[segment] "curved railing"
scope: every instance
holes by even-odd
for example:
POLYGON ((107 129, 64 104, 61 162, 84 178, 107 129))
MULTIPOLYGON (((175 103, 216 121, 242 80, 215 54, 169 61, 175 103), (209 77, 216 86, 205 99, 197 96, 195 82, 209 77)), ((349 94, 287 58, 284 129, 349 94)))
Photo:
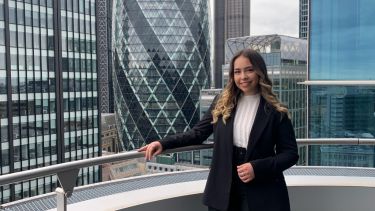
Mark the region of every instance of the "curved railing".
MULTIPOLYGON (((56 174, 62 187, 56 189, 57 199, 57 210, 66 210, 66 199, 72 194, 79 171, 81 168, 109 163, 143 157, 145 154, 135 151, 126 152, 98 157, 75 161, 39 168, 25 171, 8 174, 0 176, 0 186, 20 182, 27 180, 56 174)), ((298 146, 309 145, 375 145, 375 139, 347 138, 326 138, 322 139, 297 139, 298 146)), ((208 144, 197 145, 167 150, 163 151, 163 154, 195 150, 209 149, 213 147, 213 143, 206 143, 208 144)))

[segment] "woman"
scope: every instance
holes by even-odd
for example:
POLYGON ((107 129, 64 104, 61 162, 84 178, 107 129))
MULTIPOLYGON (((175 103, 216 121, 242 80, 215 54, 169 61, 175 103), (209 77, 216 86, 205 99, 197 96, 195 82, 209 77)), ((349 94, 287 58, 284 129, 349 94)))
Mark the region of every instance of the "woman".
POLYGON ((201 120, 190 130, 184 133, 166 137, 162 140, 153 142, 139 149, 139 151, 145 151, 145 158, 149 160, 154 156, 160 154, 163 150, 190 145, 200 144, 214 132, 213 158, 204 193, 203 202, 211 211, 220 210, 229 210, 237 211, 241 210, 262 211, 273 210, 286 211, 290 210, 289 199, 285 180, 282 172, 296 163, 298 159, 298 154, 294 131, 288 116, 288 110, 278 100, 272 90, 272 83, 268 77, 265 62, 259 53, 250 49, 246 49, 237 53, 232 59, 230 64, 229 81, 222 93, 215 99, 210 108, 201 120))

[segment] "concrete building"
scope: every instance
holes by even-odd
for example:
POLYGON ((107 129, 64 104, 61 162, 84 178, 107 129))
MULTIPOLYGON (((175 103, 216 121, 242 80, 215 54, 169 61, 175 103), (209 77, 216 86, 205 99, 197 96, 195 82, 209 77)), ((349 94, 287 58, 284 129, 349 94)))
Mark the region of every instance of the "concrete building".
POLYGON ((101 114, 101 133, 102 151, 104 152, 113 153, 117 153, 122 151, 123 147, 122 148, 122 143, 119 138, 118 136, 118 132, 116 124, 115 115, 114 113, 107 113, 105 114, 101 114))

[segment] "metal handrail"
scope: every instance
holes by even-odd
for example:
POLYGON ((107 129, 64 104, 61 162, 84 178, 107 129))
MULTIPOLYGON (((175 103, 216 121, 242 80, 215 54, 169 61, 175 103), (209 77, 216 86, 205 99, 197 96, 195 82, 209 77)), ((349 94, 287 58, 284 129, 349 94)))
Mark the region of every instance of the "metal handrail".
MULTIPOLYGON (((70 170, 79 169, 85 167, 126 160, 131 159, 143 157, 143 153, 135 151, 126 152, 110 155, 103 156, 68 162, 25 171, 8 174, 0 176, 0 186, 4 185, 18 182, 44 176, 47 176, 70 170)), ((310 139, 297 139, 297 143, 300 145, 375 145, 375 139, 347 138, 312 138, 310 139)), ((185 147, 168 150, 163 151, 163 154, 195 150, 208 149, 213 147, 213 143, 207 143, 209 144, 196 145, 185 147)))
MULTIPOLYGON (((144 156, 144 154, 140 152, 135 151, 129 151, 116 154, 108 155, 80 160, 43 167, 19 172, 12 173, 0 176, 0 186, 19 182, 39 177, 42 177, 52 175, 59 173, 91 166, 98 165, 137 158, 140 158, 144 156)), ((163 151, 163 154, 186 151, 195 150, 207 149, 212 148, 213 143, 208 143, 210 144, 197 145, 179 148, 168 150, 163 151)))
MULTIPOLYGON (((134 150, 135 151, 130 151, 116 154, 103 156, 68 162, 29 170, 20 172, 12 173, 0 176, 0 186, 24 181, 32 179, 56 174, 61 184, 62 188, 57 188, 55 192, 57 199, 57 211, 66 211, 67 207, 67 197, 70 197, 73 191, 78 173, 81 168, 109 163, 143 157, 144 153, 139 152, 134 150)), ((301 146, 306 145, 375 145, 375 139, 349 138, 321 138, 317 139, 297 139, 297 144, 301 146)), ((163 154, 195 150, 209 149, 213 147, 213 142, 204 144, 178 148, 163 151, 163 154)))
MULTIPOLYGON (((135 151, 128 151, 121 153, 91 158, 53 165, 19 172, 12 173, 0 176, 0 186, 19 182, 39 177, 47 176, 52 175, 59 173, 91 166, 120 161, 143 157, 143 153, 135 151)), ((297 139, 297 144, 302 145, 375 145, 375 139, 347 138, 318 138, 314 139, 312 138, 310 139, 297 139)), ((167 150, 163 151, 163 154, 195 150, 209 149, 213 147, 213 143, 206 143, 208 144, 196 145, 167 150)))

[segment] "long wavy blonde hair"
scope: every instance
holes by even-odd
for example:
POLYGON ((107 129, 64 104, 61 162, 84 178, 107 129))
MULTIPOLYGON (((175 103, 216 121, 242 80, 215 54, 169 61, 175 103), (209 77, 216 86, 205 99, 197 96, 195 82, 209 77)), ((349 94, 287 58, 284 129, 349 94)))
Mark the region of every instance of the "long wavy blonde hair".
POLYGON ((213 120, 212 123, 216 123, 221 116, 224 124, 226 124, 226 120, 230 117, 233 109, 236 106, 241 93, 241 90, 235 85, 234 78, 234 63, 237 58, 241 56, 247 57, 253 66, 254 70, 259 77, 259 85, 258 83, 260 93, 263 98, 278 111, 284 113, 288 115, 288 110, 277 98, 276 94, 272 90, 272 83, 268 76, 267 71, 266 65, 261 55, 256 51, 252 49, 245 49, 235 54, 230 63, 229 79, 227 84, 218 99, 214 109, 212 111, 213 120))

